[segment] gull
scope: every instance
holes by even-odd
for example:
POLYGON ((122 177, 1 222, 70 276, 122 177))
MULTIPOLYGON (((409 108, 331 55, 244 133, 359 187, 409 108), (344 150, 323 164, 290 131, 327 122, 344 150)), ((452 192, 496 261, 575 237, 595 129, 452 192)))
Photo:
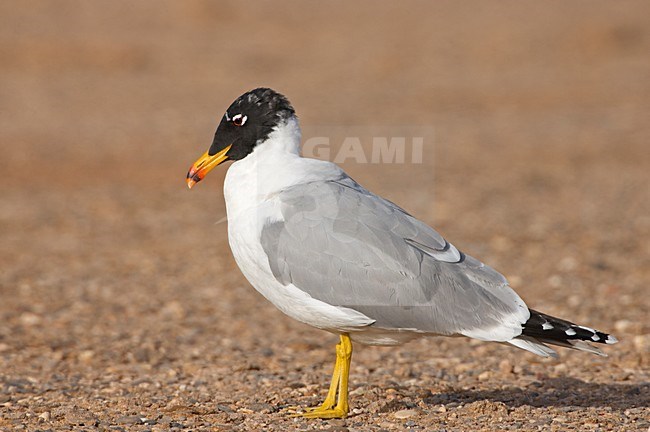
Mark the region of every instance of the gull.
POLYGON ((459 250, 436 231, 395 204, 367 190, 332 162, 302 157, 300 153, 301 133, 296 112, 286 97, 269 88, 257 88, 242 95, 231 104, 221 119, 209 150, 194 163, 187 174, 187 183, 190 188, 205 177, 210 170, 228 160, 233 161, 225 176, 224 193, 227 213, 229 245, 240 270, 253 287, 285 314, 308 325, 339 335, 340 341, 336 346, 336 359, 330 387, 322 405, 305 410, 301 415, 308 418, 343 418, 349 414, 348 384, 353 342, 386 346, 399 345, 416 338, 431 336, 464 336, 484 341, 507 343, 543 357, 558 357, 548 344, 606 355, 590 343, 611 344, 618 342, 614 336, 530 309, 499 272, 459 250))

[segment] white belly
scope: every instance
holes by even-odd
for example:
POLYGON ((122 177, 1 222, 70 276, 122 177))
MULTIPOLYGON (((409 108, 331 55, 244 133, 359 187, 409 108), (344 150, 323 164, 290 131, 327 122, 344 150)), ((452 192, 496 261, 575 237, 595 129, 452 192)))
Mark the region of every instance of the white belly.
POLYGON ((260 240, 261 232, 265 222, 281 220, 281 215, 277 203, 273 199, 259 203, 253 207, 239 211, 232 211, 227 201, 229 243, 234 257, 241 271, 253 287, 285 314, 299 321, 321 329, 337 332, 357 331, 375 322, 361 313, 348 308, 333 306, 313 298, 309 295, 292 284, 286 285, 279 283, 273 275, 265 252, 262 247, 260 240))

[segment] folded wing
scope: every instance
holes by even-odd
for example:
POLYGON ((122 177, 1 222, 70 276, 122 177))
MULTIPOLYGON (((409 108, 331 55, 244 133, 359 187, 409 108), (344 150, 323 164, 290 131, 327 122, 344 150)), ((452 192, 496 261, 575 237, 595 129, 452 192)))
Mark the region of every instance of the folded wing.
POLYGON ((510 288, 502 275, 479 261, 459 251, 438 233, 394 204, 369 192, 348 177, 339 180, 301 184, 285 190, 277 196, 284 220, 269 223, 262 231, 261 241, 275 279, 285 285, 292 284, 317 299, 332 305, 354 309, 375 320, 373 326, 384 329, 407 329, 420 332, 447 335, 459 334, 484 340, 507 341, 520 335, 524 324, 531 315, 519 296, 510 288))

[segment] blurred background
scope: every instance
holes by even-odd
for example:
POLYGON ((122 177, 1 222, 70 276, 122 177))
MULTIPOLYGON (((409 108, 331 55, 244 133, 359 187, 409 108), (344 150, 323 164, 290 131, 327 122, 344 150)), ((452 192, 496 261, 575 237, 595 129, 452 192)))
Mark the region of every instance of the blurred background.
POLYGON ((384 422, 384 430, 403 423, 390 413, 415 406, 431 415, 413 419, 420 425, 477 421, 475 431, 487 426, 469 412, 435 411, 451 401, 460 409, 485 400, 497 407, 482 414, 514 426, 531 418, 544 420, 564 404, 553 400, 558 391, 588 401, 561 415, 566 423, 592 421, 610 428, 648 425, 647 408, 650 340, 648 284, 650 280, 650 3, 643 1, 605 2, 415 2, 361 1, 357 2, 69 1, 0 1, 0 382, 0 428, 86 426, 225 428, 240 423, 255 430, 263 420, 268 431, 292 423, 280 413, 283 404, 314 405, 323 394, 336 338, 287 319, 250 287, 238 270, 228 249, 222 188, 225 166, 189 192, 183 179, 191 163, 208 148, 222 112, 242 92, 265 85, 288 95, 305 127, 366 128, 400 124, 434 129, 436 138, 427 140, 422 164, 344 164, 347 172, 374 192, 391 199, 436 228, 461 249, 503 272, 531 307, 615 333, 622 343, 607 349, 609 360, 563 351, 564 363, 544 362, 510 348, 458 340, 421 341, 399 349, 359 348, 353 363, 356 421, 368 427, 384 422), (515 387, 514 396, 489 392, 501 386, 515 387), (427 401, 426 392, 449 396, 427 401), (526 389, 537 382, 534 396, 526 389))

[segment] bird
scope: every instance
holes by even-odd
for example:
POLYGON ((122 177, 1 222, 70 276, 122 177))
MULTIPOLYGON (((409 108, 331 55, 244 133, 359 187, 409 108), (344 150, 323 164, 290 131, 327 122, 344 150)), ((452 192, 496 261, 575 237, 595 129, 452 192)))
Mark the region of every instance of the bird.
POLYGON ((218 165, 231 160, 223 185, 227 216, 229 244, 236 263, 251 285, 282 312, 298 321, 339 336, 332 379, 323 404, 293 415, 309 418, 345 418, 349 413, 348 386, 353 343, 388 346, 400 345, 413 339, 431 336, 460 336, 509 344, 543 357, 558 357, 553 345, 604 355, 603 351, 589 343, 612 344, 618 342, 614 336, 530 309, 501 273, 458 249, 435 230, 392 202, 368 191, 332 162, 301 156, 301 126, 294 108, 285 96, 269 88, 256 88, 241 95, 229 106, 220 120, 210 147, 191 167, 185 179, 190 189, 218 165))

